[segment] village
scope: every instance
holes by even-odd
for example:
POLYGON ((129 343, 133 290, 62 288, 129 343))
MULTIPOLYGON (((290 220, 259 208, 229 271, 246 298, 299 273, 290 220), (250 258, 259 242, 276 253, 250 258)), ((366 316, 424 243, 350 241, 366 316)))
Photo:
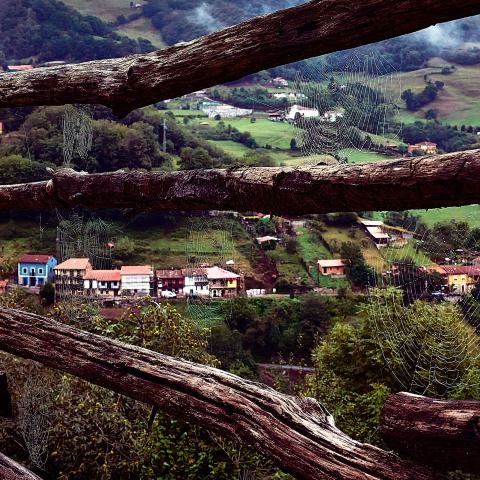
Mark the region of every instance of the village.
MULTIPOLYGON (((32 294, 39 294, 46 285, 53 285, 57 302, 68 296, 91 298, 106 305, 128 304, 144 297, 162 298, 172 300, 184 298, 203 298, 226 299, 242 295, 251 296, 274 295, 288 292, 279 290, 270 284, 252 286, 241 269, 237 268, 233 259, 222 262, 201 263, 175 268, 155 268, 151 265, 123 265, 108 269, 95 269, 91 258, 68 258, 60 262, 51 254, 23 253, 18 260, 15 277, 0 280, 0 292, 4 293, 8 290, 18 286, 32 294)), ((358 217, 352 231, 361 232, 362 243, 378 251, 379 258, 383 259, 383 266, 376 268, 370 285, 356 286, 349 275, 351 264, 338 253, 333 252, 329 258, 315 259, 312 276, 318 280, 317 286, 295 288, 289 291, 299 294, 315 291, 321 295, 337 295, 340 289, 347 286, 358 294, 366 294, 368 287, 381 283, 387 284, 392 283, 403 287, 402 282, 408 283, 409 279, 398 278, 402 275, 401 263, 413 261, 401 253, 412 247, 413 241, 418 247, 422 241, 415 232, 385 224, 383 221, 358 217)), ((418 261, 411 264, 420 276, 434 274, 438 277, 433 293, 436 299, 442 298, 450 299, 472 292, 480 279, 480 256, 461 252, 455 260, 449 258, 432 260, 432 255, 424 255, 424 264, 418 261)), ((305 225, 305 219, 283 219, 280 223, 285 230, 278 229, 276 233, 255 237, 253 226, 255 222, 270 221, 270 216, 259 214, 241 216, 244 226, 253 232, 252 240, 259 252, 267 255, 286 242, 292 233, 296 235, 293 224, 305 225)))

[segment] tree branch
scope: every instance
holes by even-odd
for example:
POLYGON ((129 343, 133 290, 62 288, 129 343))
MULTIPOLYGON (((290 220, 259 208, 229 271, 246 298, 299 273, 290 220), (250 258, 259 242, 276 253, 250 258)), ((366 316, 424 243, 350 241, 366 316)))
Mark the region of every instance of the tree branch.
POLYGON ((24 72, 0 74, 0 107, 43 105, 60 105, 70 103, 100 103, 110 107, 119 115, 125 115, 131 110, 196 90, 227 82, 264 69, 335 51, 351 48, 415 31, 433 24, 480 13, 480 6, 476 0, 458 0, 453 3, 449 0, 399 0, 395 1, 375 0, 314 0, 298 6, 256 18, 187 43, 183 43, 153 53, 79 64, 37 69, 24 72))
POLYGON ((273 460, 283 469, 303 479, 341 479, 424 480, 434 478, 432 473, 423 467, 405 462, 393 454, 372 446, 354 441, 338 430, 323 407, 311 398, 300 398, 281 394, 268 387, 213 368, 177 359, 80 330, 33 314, 6 308, 0 308, 0 349, 62 371, 167 411, 185 420, 218 432, 229 438, 240 439, 273 460))
POLYGON ((41 480, 41 478, 18 463, 6 456, 0 453, 0 478, 3 480, 41 480))
POLYGON ((184 210, 218 210, 259 211, 271 213, 296 215, 345 211, 399 210, 453 206, 480 203, 480 149, 442 155, 393 160, 365 164, 294 167, 242 167, 226 170, 202 170, 167 172, 123 171, 98 174, 77 173, 70 169, 57 170, 50 181, 27 184, 0 186, 0 210, 20 210, 61 208, 82 206, 94 209, 111 208, 132 208, 139 211, 184 210))
POLYGON ((409 455, 422 463, 442 469, 460 469, 467 472, 480 473, 480 465, 478 461, 480 453, 480 401, 441 401, 406 393, 397 393, 388 398, 383 408, 380 427, 380 433, 389 446, 402 453, 409 455))

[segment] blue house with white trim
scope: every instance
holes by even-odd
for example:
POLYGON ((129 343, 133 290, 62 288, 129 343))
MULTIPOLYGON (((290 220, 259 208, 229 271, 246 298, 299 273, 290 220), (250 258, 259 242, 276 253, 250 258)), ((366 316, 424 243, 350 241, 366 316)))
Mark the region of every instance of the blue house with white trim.
POLYGON ((18 284, 25 287, 40 287, 44 285, 48 282, 53 282, 54 276, 54 268, 58 262, 53 256, 40 254, 25 254, 20 257, 18 264, 18 284))

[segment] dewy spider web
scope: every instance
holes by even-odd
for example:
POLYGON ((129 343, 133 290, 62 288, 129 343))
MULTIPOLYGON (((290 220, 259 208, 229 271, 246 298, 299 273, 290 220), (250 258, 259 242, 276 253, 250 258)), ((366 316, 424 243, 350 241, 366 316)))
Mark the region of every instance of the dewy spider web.
POLYGON ((401 86, 399 78, 392 66, 373 53, 366 55, 353 54, 340 72, 328 72, 312 67, 307 71, 297 74, 293 87, 295 98, 286 115, 295 128, 296 141, 304 156, 311 159, 308 163, 317 163, 326 155, 334 155, 342 161, 354 150, 365 150, 376 151, 386 147, 386 144, 392 142, 398 146, 401 123, 395 120, 395 115, 401 103, 401 86))
MULTIPOLYGON (((203 277, 204 283, 206 278, 205 267, 215 265, 228 270, 231 270, 231 262, 235 263, 234 247, 231 226, 225 218, 221 217, 211 218, 196 217, 191 219, 186 234, 185 248, 186 260, 186 271, 189 276, 203 277)), ((200 291, 192 296, 187 290, 187 304, 186 313, 191 318, 202 328, 210 328, 223 322, 225 318, 225 312, 228 308, 229 302, 211 298, 208 294, 204 294, 200 291)))
POLYGON ((376 337, 390 371, 405 390, 415 393, 437 397, 446 397, 461 383, 466 387, 478 385, 478 376, 465 374, 468 368, 475 369, 480 359, 480 345, 477 334, 480 330, 480 301, 475 300, 467 291, 461 290, 445 293, 440 279, 441 265, 467 262, 471 255, 463 249, 456 249, 436 232, 434 239, 431 233, 420 230, 412 231, 408 229, 388 230, 393 240, 390 246, 379 249, 386 264, 377 269, 375 281, 376 286, 369 289, 369 313, 372 320, 376 337), (396 287, 395 291, 388 287, 396 287))
POLYGON ((66 105, 64 110, 63 125, 63 153, 64 159, 63 164, 66 168, 71 166, 72 159, 76 153, 80 158, 85 159, 92 146, 93 130, 93 119, 89 107, 85 105, 66 105))

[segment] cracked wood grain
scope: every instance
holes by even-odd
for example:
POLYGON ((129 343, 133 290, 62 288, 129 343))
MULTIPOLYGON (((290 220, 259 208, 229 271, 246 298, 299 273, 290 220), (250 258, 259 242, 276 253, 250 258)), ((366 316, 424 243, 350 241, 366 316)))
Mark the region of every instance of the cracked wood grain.
POLYGON ((224 170, 219 169, 165 172, 149 172, 139 170, 92 174, 65 169, 57 170, 50 181, 25 184, 0 186, 0 211, 63 208, 82 206, 93 209, 112 208, 131 208, 137 211, 196 210, 214 210, 259 211, 267 213, 296 215, 348 211, 374 211, 455 206, 480 203, 480 149, 447 154, 362 164, 295 167, 241 167, 224 170))
POLYGON ((383 408, 380 423, 380 433, 388 446, 415 459, 423 464, 429 465, 441 470, 450 470, 457 469, 472 473, 480 473, 480 465, 478 461, 480 454, 480 438, 479 434, 480 402, 476 401, 456 400, 437 400, 417 395, 402 392, 393 395, 388 398, 383 408))
POLYGON ((311 57, 370 43, 419 30, 433 24, 480 13, 480 5, 477 0, 458 0, 453 3, 449 0, 354 0, 313 0, 303 4, 256 18, 197 39, 148 54, 133 55, 128 57, 37 69, 23 72, 0 74, 0 107, 100 103, 112 108, 121 117, 134 109, 201 89, 234 80, 261 70, 311 57))
POLYGON ((0 454, 0 478, 3 480, 41 480, 41 478, 18 463, 1 453, 0 454))
POLYGON ((312 398, 301 398, 282 394, 264 385, 247 380, 217 369, 174 358, 77 329, 37 315, 6 308, 0 308, 0 349, 18 356, 33 360, 167 411, 185 420, 215 431, 231 439, 239 440, 263 453, 283 469, 303 479, 340 479, 425 480, 434 478, 433 473, 426 468, 402 460, 394 454, 353 440, 336 428, 326 410, 312 398))

